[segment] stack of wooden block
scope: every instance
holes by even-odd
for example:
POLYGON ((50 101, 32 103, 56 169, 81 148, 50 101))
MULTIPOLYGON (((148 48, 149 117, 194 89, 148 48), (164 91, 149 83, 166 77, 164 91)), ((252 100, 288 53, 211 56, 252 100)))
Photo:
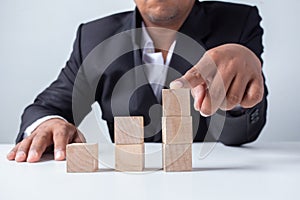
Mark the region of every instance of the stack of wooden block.
POLYGON ((143 117, 137 117, 132 116, 128 117, 114 117, 114 127, 115 149, 115 169, 118 171, 143 171, 144 167, 144 126, 143 117))
POLYGON ((164 89, 162 93, 163 113, 162 122, 163 160, 163 169, 168 172, 175 171, 192 171, 192 146, 193 138, 192 123, 192 119, 190 111, 190 89, 164 89))

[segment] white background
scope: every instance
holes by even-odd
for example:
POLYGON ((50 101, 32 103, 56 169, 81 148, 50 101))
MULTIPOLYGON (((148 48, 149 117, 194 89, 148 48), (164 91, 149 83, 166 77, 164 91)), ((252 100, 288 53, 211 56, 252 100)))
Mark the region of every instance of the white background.
MULTIPOLYGON (((83 22, 87 22, 120 11, 131 10, 135 7, 133 0, 44 0, 0 0, 0 58, 1 62, 0 87, 1 94, 0 105, 0 143, 12 143, 16 136, 20 122, 20 117, 25 107, 33 101, 34 97, 54 80, 68 59, 78 25, 83 22)), ((298 60, 300 56, 299 41, 300 31, 298 19, 300 19, 300 2, 296 0, 281 1, 277 0, 246 0, 233 2, 246 3, 258 6, 263 20, 262 24, 265 30, 264 41, 265 48, 264 59, 264 71, 267 77, 267 83, 270 91, 269 100, 268 123, 258 141, 300 141, 300 109, 298 104, 300 96, 297 92, 300 85, 298 60)))

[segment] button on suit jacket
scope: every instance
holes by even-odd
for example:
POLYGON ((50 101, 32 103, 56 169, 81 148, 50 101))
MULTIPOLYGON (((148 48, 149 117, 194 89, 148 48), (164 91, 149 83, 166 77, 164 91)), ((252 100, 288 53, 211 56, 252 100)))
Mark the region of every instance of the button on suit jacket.
MULTIPOLYGON (((104 118, 107 124, 113 141, 113 117, 131 115, 144 116, 145 126, 145 141, 161 142, 160 121, 161 111, 157 105, 161 104, 155 96, 142 71, 143 63, 141 57, 140 33, 136 28, 141 28, 142 18, 137 8, 133 11, 117 14, 84 24, 79 27, 71 56, 56 80, 37 97, 34 102, 26 108, 23 114, 19 133, 16 142, 21 142, 24 130, 36 120, 47 115, 60 115, 77 126, 91 109, 91 104, 96 101, 100 104, 104 118)), ((237 4, 214 2, 196 2, 188 17, 178 32, 191 39, 191 43, 178 35, 175 49, 168 72, 166 85, 182 75, 196 63, 202 56, 204 51, 228 43, 236 43, 246 46, 255 53, 260 60, 263 52, 262 40, 263 30, 260 26, 261 18, 256 7, 237 4)), ((194 134, 194 141, 204 141, 216 140, 228 145, 239 145, 256 140, 266 122, 267 97, 267 89, 265 85, 265 92, 263 100, 255 106, 240 113, 223 112, 219 111, 212 117, 204 118, 198 112, 192 111, 194 134)))

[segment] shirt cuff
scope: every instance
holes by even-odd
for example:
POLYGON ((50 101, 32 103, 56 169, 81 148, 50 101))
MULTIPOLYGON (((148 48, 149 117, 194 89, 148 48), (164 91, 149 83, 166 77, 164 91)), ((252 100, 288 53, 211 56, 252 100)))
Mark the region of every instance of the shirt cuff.
POLYGON ((46 116, 39 119, 34 122, 29 126, 25 129, 24 133, 23 138, 25 138, 31 135, 32 133, 39 125, 48 120, 56 118, 61 119, 65 121, 67 121, 67 120, 60 116, 56 115, 48 115, 50 116, 46 116))

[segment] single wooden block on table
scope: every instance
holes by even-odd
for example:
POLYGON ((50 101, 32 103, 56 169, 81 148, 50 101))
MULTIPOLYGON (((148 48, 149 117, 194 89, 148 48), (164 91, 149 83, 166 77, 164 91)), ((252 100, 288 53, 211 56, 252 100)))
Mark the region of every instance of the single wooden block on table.
POLYGON ((143 117, 137 116, 131 116, 127 117, 114 117, 114 132, 115 144, 124 144, 122 145, 129 144, 140 144, 144 143, 144 122, 143 117))
POLYGON ((94 172, 98 170, 98 144, 77 143, 72 143, 74 144, 68 144, 66 148, 66 154, 67 172, 94 172))
POLYGON ((144 151, 144 144, 136 144, 134 145, 116 145, 115 148, 115 169, 118 171, 128 172, 139 171, 143 171, 144 167, 144 156, 145 158, 144 151))
POLYGON ((163 167, 164 171, 169 172, 189 171, 193 170, 192 169, 192 144, 163 144, 163 167))
POLYGON ((170 116, 189 116, 191 115, 190 108, 190 89, 183 88, 181 89, 163 89, 162 92, 162 100, 163 112, 163 116, 167 117, 170 116))
POLYGON ((163 143, 168 144, 188 144, 193 142, 193 136, 192 117, 190 116, 184 116, 180 117, 162 117, 162 139, 163 143))

